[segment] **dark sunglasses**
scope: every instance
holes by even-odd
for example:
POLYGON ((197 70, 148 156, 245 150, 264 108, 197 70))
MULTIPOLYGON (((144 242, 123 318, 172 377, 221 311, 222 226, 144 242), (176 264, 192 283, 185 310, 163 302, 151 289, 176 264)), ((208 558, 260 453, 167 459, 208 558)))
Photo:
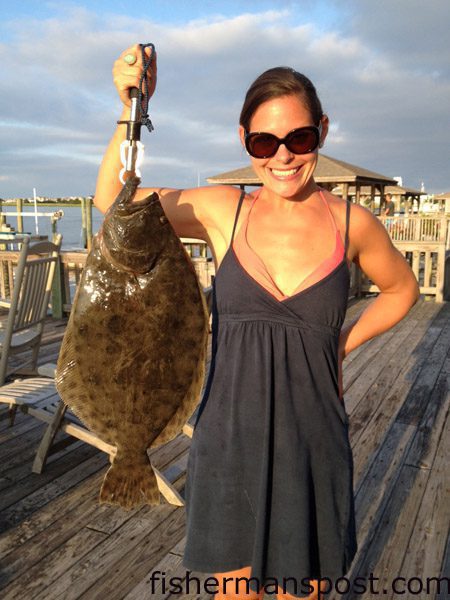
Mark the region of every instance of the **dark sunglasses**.
POLYGON ((288 133, 285 137, 281 139, 271 133, 257 132, 247 132, 245 135, 245 146, 248 153, 255 158, 269 158, 275 155, 280 145, 284 144, 289 151, 295 154, 305 154, 313 151, 320 145, 321 123, 319 127, 315 126, 308 126, 295 129, 288 133))

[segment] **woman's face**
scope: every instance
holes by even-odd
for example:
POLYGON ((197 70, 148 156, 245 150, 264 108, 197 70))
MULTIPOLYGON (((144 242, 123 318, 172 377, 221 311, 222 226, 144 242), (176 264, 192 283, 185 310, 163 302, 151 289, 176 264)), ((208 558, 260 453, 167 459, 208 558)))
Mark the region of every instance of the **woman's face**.
MULTIPOLYGON (((306 154, 293 154, 282 143, 273 157, 262 159, 251 157, 252 166, 266 188, 281 197, 288 198, 303 197, 311 192, 314 187, 313 173, 317 163, 317 150, 306 154)), ((310 113, 298 96, 288 95, 270 100, 260 105, 253 115, 250 124, 250 132, 261 132, 272 133, 281 139, 294 129, 314 124, 310 113)), ((325 139, 328 129, 328 120, 325 115, 322 119, 322 127, 321 142, 325 139)), ((241 125, 239 134, 244 145, 245 132, 241 125)))

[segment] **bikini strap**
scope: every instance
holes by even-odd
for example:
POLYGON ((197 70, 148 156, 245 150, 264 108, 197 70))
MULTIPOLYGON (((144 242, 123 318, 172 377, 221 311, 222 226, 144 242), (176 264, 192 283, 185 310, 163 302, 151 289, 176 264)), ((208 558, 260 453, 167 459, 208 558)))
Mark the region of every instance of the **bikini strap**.
POLYGON ((243 200, 246 194, 244 189, 243 191, 242 189, 241 194, 238 203, 236 211, 234 223, 230 242, 230 246, 232 245, 237 224, 243 200))
POLYGON ((325 205, 331 221, 334 230, 336 231, 337 229, 336 221, 335 220, 332 212, 329 205, 321 189, 320 188, 319 193, 319 194, 323 201, 325 205))
POLYGON ((345 237, 344 256, 348 255, 347 254, 348 243, 349 237, 349 221, 350 211, 351 201, 347 199, 346 216, 346 228, 345 237))

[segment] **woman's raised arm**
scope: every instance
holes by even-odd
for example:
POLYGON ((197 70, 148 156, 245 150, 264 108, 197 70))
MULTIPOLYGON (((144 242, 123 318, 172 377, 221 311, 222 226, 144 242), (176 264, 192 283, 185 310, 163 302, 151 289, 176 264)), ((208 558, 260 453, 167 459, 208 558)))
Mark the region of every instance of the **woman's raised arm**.
MULTIPOLYGON (((94 200, 94 204, 101 212, 105 213, 123 187, 118 177, 122 167, 120 157, 120 145, 126 138, 126 128, 125 124, 119 124, 105 152, 98 174, 94 200)), ((130 105, 129 90, 133 87, 139 87, 143 66, 140 46, 137 44, 124 51, 114 63, 113 70, 113 80, 122 104, 122 110, 119 121, 127 121, 130 117, 130 105), (136 62, 130 65, 124 58, 128 55, 135 56, 136 62)), ((157 65, 157 58, 155 54, 147 71, 147 77, 150 99, 156 89, 157 65)), ((139 190, 136 195, 136 199, 144 196, 143 190, 139 190)), ((149 57, 151 50, 149 46, 145 51, 149 57)))
MULTIPOLYGON (((158 187, 138 188, 135 197, 135 201, 145 197, 153 192, 157 192, 164 210, 175 231, 179 236, 200 238, 210 242, 210 231, 215 228, 221 229, 229 211, 229 201, 237 195, 237 190, 228 186, 217 186, 189 189, 178 189, 158 187)), ((122 189, 119 176, 122 166, 120 159, 120 145, 126 138, 126 125, 119 124, 106 150, 99 170, 93 204, 104 214, 122 189)), ((128 121, 130 114, 130 106, 129 91, 131 87, 138 87, 143 69, 141 50, 138 44, 125 50, 115 62, 113 69, 113 79, 122 104, 122 111, 119 121, 128 121), (123 59, 130 54, 136 56, 136 62, 131 65, 123 59)), ((157 75, 157 58, 155 54, 147 71, 150 98, 155 91, 157 75)), ((150 57, 150 47, 144 50, 150 57)))

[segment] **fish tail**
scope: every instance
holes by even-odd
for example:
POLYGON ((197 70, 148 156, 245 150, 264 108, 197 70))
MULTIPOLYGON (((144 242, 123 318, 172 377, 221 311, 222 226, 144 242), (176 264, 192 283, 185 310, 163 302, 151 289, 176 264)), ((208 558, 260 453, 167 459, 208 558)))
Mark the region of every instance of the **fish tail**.
POLYGON ((160 504, 160 494, 156 476, 146 454, 145 461, 133 462, 120 460, 116 457, 106 474, 100 491, 99 502, 107 504, 118 505, 127 510, 137 507, 144 504, 155 505, 160 504))

